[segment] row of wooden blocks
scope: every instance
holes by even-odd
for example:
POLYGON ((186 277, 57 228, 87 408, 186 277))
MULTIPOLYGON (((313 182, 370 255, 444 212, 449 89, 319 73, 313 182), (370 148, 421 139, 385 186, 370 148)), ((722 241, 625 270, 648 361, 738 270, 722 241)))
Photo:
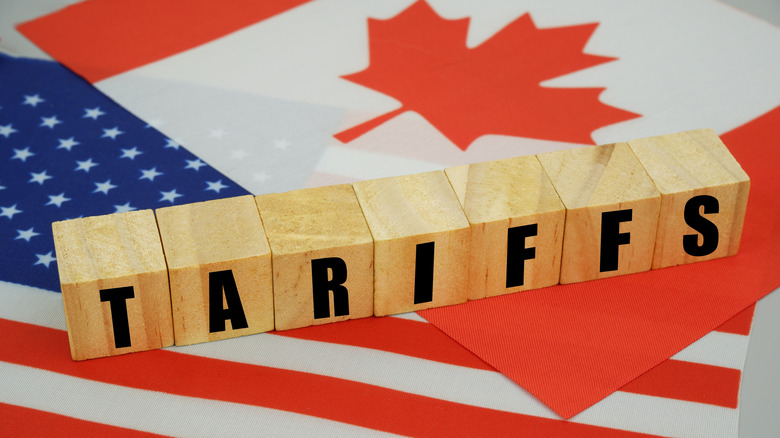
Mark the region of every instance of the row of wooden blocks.
POLYGON ((257 196, 245 196, 156 209, 69 220, 52 224, 72 356, 78 360, 216 340, 273 330, 283 330, 374 315, 380 316, 455 304, 475 299, 555 285, 611 277, 736 254, 738 249, 750 180, 713 131, 698 130, 602 146, 580 148, 455 167, 440 171, 257 196))

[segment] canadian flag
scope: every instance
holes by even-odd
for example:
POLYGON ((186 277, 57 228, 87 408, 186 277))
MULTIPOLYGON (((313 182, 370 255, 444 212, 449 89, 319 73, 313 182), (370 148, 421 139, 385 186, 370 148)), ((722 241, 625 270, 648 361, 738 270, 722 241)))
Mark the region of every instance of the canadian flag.
MULTIPOLYGON (((190 434, 193 418, 230 418, 235 431, 255 431, 266 422, 279 434, 361 435, 376 431, 410 435, 614 435, 735 436, 738 427, 737 394, 754 302, 778 286, 778 255, 771 250, 778 211, 777 180, 772 173, 779 153, 765 141, 779 120, 780 30, 714 1, 625 3, 605 0, 556 2, 338 1, 230 2, 93 0, 20 25, 20 32, 117 102, 254 194, 433 170, 456 165, 707 127, 719 133, 753 180, 741 252, 733 258, 578 285, 561 286, 398 317, 373 319, 173 349, 110 361, 122 373, 106 374, 97 361, 76 365, 5 357, 6 371, 34 386, 74 387, 82 404, 95 392, 110 391, 127 400, 128 412, 141 413, 151 403, 177 419, 92 415, 89 410, 73 408, 55 412, 83 420, 172 435, 190 434), (160 370, 187 368, 181 375, 160 370), (436 325, 459 343, 441 335, 436 325)), ((64 342, 63 326, 34 318, 7 317, 6 330, 54 346, 64 342)), ((48 295, 7 285, 2 289, 9 303, 59 305, 48 295)), ((21 394, 2 401, 19 409, 55 410, 21 394)))

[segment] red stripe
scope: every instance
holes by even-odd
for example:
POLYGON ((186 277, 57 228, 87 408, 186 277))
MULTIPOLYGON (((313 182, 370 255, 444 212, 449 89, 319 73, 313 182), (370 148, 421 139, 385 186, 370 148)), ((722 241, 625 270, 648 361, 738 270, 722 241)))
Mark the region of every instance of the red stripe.
POLYGON ((414 436, 571 436, 589 437, 644 436, 648 435, 494 410, 456 403, 341 379, 281 369, 238 363, 159 350, 79 362, 70 361, 66 332, 58 330, 0 319, 0 360, 100 382, 179 395, 259 406, 304 414, 398 434, 414 436))
POLYGON ((275 332, 278 335, 308 340, 348 345, 379 350, 466 367, 493 371, 494 369, 458 343, 429 323, 391 317, 378 318, 370 317, 299 329, 275 332))
POLYGON ((19 25, 18 30, 31 39, 45 51, 92 83, 147 64, 200 45, 295 7, 310 0, 281 0, 265 1, 245 0, 217 1, 205 0, 117 0, 97 1, 93 0, 77 4, 41 18, 19 25))
POLYGON ((675 360, 670 359, 663 362, 621 388, 620 391, 675 399, 733 408, 737 408, 741 375, 741 370, 675 360))
POLYGON ((719 332, 742 335, 746 336, 750 334, 755 308, 755 303, 745 309, 717 328, 715 330, 719 332))
POLYGON ((69 417, 53 413, 4 403, 0 402, 0 422, 3 437, 20 437, 71 436, 100 436, 123 437, 161 437, 161 435, 118 427, 69 417))

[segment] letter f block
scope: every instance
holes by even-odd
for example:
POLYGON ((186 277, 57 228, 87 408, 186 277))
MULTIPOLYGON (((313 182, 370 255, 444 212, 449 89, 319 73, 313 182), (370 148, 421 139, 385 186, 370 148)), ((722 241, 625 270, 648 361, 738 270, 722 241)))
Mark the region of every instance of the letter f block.
POLYGON ((170 275, 171 295, 176 345, 185 345, 230 338, 269 331, 274 329, 273 298, 270 249, 252 195, 161 208, 155 211, 170 275))
POLYGON ((645 271, 651 269, 661 198, 652 181, 625 142, 607 145, 581 148, 538 154, 538 158, 567 209, 561 266, 560 283, 566 284, 645 271))
POLYGON ((257 196, 256 201, 270 243, 273 260, 273 274, 276 329, 283 330, 371 316, 373 312, 373 240, 351 185, 344 184, 257 196))
POLYGON ((715 133, 709 128, 629 141, 629 145, 650 176, 661 193, 661 213, 653 265, 653 269, 735 255, 738 251, 748 197, 750 182, 748 176, 715 133))
POLYGON ((174 340, 167 268, 153 212, 148 210, 68 220, 52 224, 56 252, 71 353, 74 360, 80 360, 110 356, 171 346, 174 340))

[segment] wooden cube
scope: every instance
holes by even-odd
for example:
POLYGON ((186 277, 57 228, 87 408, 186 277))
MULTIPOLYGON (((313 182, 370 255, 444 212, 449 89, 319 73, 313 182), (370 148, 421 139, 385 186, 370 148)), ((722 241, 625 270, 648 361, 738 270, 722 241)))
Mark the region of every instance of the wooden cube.
POLYGON ((653 265, 653 269, 734 255, 738 251, 750 185, 749 178, 716 134, 710 128, 629 141, 629 145, 650 176, 661 193, 661 211, 653 265))
POLYGON ((52 226, 71 352, 74 361, 155 349, 172 345, 174 341, 171 314, 171 305, 166 264, 153 212, 148 210, 54 222, 52 226))
POLYGON ((461 303, 467 301, 467 293, 470 232, 469 223, 443 171, 357 182, 353 184, 375 242, 374 257, 375 268, 374 291, 374 315, 381 316, 461 303))
POLYGON ((471 227, 471 244, 469 268, 468 295, 470 300, 556 285, 559 280, 562 242, 564 233, 565 209, 552 184, 535 156, 526 156, 447 168, 445 172, 463 208, 471 227))
POLYGON ((276 330, 283 330, 369 316, 373 315, 373 241, 352 187, 346 184, 257 196, 256 202, 261 215, 272 251, 276 330))
POLYGON ((272 280, 270 250, 253 196, 243 196, 168 207, 155 210, 169 271, 175 340, 177 346, 229 338, 268 331, 274 328, 272 280))
POLYGON ((638 160, 625 142, 607 145, 581 148, 546 153, 537 155, 567 210, 561 267, 560 283, 565 284, 646 271, 651 268, 660 206, 660 194, 638 160))

